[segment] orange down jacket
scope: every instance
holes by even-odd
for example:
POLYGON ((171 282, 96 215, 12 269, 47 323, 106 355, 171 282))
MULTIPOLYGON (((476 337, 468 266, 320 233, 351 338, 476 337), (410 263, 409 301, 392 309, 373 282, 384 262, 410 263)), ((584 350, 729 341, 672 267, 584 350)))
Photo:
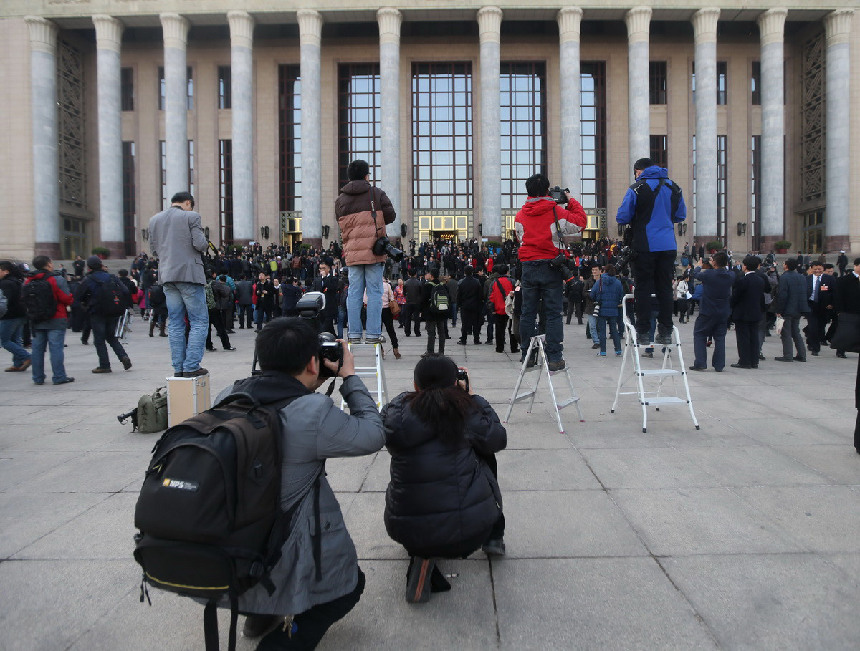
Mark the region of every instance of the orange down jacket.
POLYGON ((396 214, 391 202, 384 192, 363 179, 351 181, 343 187, 335 203, 335 212, 342 235, 344 256, 347 266, 379 263, 385 261, 386 255, 377 256, 372 253, 373 242, 385 234, 385 225, 394 222, 396 214), (371 190, 377 215, 375 227, 371 211, 371 190))

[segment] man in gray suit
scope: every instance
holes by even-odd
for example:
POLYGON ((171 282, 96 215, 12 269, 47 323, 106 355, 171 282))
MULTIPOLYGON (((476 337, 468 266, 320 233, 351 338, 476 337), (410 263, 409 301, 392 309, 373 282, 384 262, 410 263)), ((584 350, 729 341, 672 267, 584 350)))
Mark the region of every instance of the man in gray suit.
POLYGON ((806 348, 800 332, 799 324, 801 316, 809 312, 808 296, 806 279, 797 272, 798 262, 794 259, 787 259, 784 263, 785 272, 779 279, 776 311, 778 316, 782 316, 784 320, 781 336, 783 348, 783 355, 773 359, 782 362, 806 362, 806 348), (798 353, 792 358, 792 341, 798 353))
POLYGON ((202 360, 209 327, 208 312, 205 295, 205 273, 201 254, 206 250, 207 240, 202 227, 200 214, 194 211, 194 198, 189 192, 179 192, 172 197, 170 208, 150 218, 149 226, 151 254, 159 259, 159 276, 164 289, 168 311, 168 331, 172 362, 176 377, 192 377, 208 374, 207 370, 199 366, 202 360), (185 337, 185 318, 187 314, 190 327, 187 343, 185 337))

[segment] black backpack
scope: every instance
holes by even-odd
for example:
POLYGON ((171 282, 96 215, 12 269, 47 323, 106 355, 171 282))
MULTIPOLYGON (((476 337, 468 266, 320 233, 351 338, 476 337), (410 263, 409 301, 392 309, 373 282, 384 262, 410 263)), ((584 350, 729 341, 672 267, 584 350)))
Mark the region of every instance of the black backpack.
POLYGON ((126 286, 114 275, 109 275, 105 281, 99 281, 91 275, 90 279, 96 286, 89 300, 89 304, 95 314, 106 317, 117 317, 122 316, 131 304, 130 294, 126 286))
POLYGON ((39 278, 32 278, 22 287, 21 298, 24 305, 27 318, 34 323, 44 322, 53 318, 57 310, 57 305, 52 286, 46 275, 39 278))
MULTIPOLYGON (((235 650, 238 596, 259 583, 271 594, 275 590, 268 575, 280 557, 281 548, 290 531, 295 507, 286 513, 281 508, 281 428, 279 410, 300 396, 296 395, 263 406, 246 393, 231 394, 218 405, 168 429, 156 444, 135 509, 136 543, 134 557, 143 569, 140 601, 149 596, 146 584, 185 596, 206 600, 204 630, 207 650, 218 649, 217 604, 223 597, 229 599, 231 614, 229 650, 235 650)), ((316 488, 315 515, 319 529, 319 474, 308 490, 316 488)), ((320 531, 316 533, 314 555, 320 579, 320 531)))

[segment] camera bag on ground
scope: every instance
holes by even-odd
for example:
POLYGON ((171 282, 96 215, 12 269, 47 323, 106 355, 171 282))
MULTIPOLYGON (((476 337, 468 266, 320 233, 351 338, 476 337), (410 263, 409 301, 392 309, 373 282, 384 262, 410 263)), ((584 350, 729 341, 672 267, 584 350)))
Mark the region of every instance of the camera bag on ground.
POLYGON ((90 277, 97 287, 89 300, 95 314, 106 317, 119 317, 124 315, 126 309, 131 307, 131 296, 129 291, 121 281, 114 275, 109 275, 105 281, 101 282, 92 277, 90 277))
MULTIPOLYGON (((213 407, 167 430, 156 444, 135 509, 136 543, 134 558, 142 566, 141 601, 149 595, 146 584, 205 602, 204 631, 207 651, 218 650, 217 605, 223 598, 229 601, 231 613, 229 649, 235 651, 238 596, 259 583, 271 594, 275 589, 268 575, 280 557, 281 547, 291 531, 294 509, 285 513, 280 507, 282 462, 280 410, 303 393, 284 397, 277 402, 262 405, 246 393, 235 393, 213 407)), ((319 524, 319 474, 307 490, 316 490, 315 517, 319 524)), ((318 530, 313 551, 319 575, 320 534, 318 530)))
POLYGON ((57 310, 57 305, 52 286, 45 275, 41 278, 31 278, 22 288, 21 298, 23 302, 28 320, 35 323, 43 322, 53 318, 57 310))
POLYGON ((166 387, 159 387, 151 394, 147 394, 140 397, 137 407, 137 411, 138 431, 142 433, 150 433, 159 432, 167 429, 168 423, 168 393, 166 387))

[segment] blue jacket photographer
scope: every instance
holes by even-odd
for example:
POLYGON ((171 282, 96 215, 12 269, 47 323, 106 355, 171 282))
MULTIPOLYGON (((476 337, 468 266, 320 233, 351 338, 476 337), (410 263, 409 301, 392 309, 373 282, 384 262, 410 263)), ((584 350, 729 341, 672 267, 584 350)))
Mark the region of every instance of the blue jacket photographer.
POLYGON ((673 225, 686 219, 686 208, 680 187, 668 177, 667 170, 654 164, 650 158, 641 158, 634 165, 634 174, 636 181, 627 191, 616 215, 617 224, 630 226, 624 242, 633 249, 632 262, 634 281, 634 308, 636 316, 636 330, 641 343, 650 336, 651 294, 656 294, 659 308, 656 342, 666 344, 671 343, 673 307, 672 285, 677 247, 673 225))

